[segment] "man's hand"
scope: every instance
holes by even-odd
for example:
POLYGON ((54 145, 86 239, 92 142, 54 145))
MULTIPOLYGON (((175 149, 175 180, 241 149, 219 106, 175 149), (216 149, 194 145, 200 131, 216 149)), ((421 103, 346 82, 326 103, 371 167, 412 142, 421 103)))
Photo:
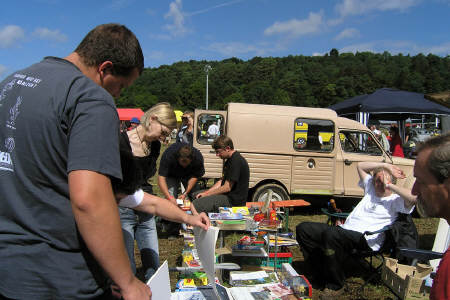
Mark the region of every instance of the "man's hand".
POLYGON ((120 293, 125 300, 145 299, 146 300, 151 299, 152 294, 150 288, 145 284, 135 277, 134 277, 132 282, 124 289, 120 289, 120 293))
POLYGON ((186 197, 186 194, 184 193, 180 195, 179 194, 178 199, 180 199, 184 201, 186 197))
POLYGON ((206 214, 203 212, 199 213, 201 214, 189 215, 187 222, 187 223, 193 226, 199 227, 207 231, 210 226, 210 221, 206 214))

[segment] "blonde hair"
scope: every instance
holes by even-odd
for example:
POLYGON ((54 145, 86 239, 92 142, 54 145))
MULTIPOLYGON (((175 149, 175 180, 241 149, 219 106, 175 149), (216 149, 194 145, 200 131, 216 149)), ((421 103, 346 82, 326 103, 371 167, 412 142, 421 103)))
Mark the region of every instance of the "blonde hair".
POLYGON ((167 127, 171 130, 175 129, 177 124, 176 117, 173 107, 167 102, 160 102, 151 107, 149 110, 147 110, 141 118, 141 123, 146 129, 149 127, 152 116, 156 116, 159 122, 167 127))

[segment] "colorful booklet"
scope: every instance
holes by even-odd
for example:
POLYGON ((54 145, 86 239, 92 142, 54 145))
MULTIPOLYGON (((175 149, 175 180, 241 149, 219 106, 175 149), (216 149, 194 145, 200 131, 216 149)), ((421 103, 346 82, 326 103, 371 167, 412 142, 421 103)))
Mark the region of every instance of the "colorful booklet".
POLYGON ((243 219, 243 215, 240 213, 208 213, 210 220, 239 220, 243 219))

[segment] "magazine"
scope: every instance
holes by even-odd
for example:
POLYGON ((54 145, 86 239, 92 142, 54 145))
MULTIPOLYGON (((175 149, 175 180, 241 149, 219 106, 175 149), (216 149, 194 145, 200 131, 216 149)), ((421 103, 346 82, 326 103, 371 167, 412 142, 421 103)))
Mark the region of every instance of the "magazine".
POLYGON ((208 213, 208 218, 209 216, 210 220, 239 220, 243 219, 243 217, 241 213, 229 213, 223 212, 225 213, 208 213))

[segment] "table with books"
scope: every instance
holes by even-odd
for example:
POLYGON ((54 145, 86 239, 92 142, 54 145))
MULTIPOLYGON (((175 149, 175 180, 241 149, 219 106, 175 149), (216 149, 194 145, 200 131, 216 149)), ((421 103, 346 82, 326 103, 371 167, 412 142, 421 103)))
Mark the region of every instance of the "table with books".
MULTIPOLYGON (((216 274, 215 283, 211 284, 202 271, 202 264, 198 256, 193 234, 188 231, 184 233, 185 246, 182 254, 183 260, 183 269, 175 291, 170 299, 216 299, 210 286, 214 285, 220 299, 310 299, 312 290, 306 278, 295 271, 291 265, 293 256, 288 247, 298 245, 291 233, 282 233, 279 229, 287 226, 286 219, 280 220, 271 208, 261 215, 261 204, 251 205, 243 207, 222 208, 218 213, 209 213, 212 225, 218 229, 218 236, 219 242, 215 249, 216 257, 216 274), (241 232, 243 236, 230 247, 224 247, 224 232, 241 232), (229 270, 226 283, 223 280, 223 269, 229 270), (226 254, 227 259, 228 263, 223 262, 226 254), (236 266, 242 268, 237 271, 236 266)), ((297 204, 292 202, 270 207, 285 209, 297 204)), ((309 203, 297 202, 301 207, 309 203)), ((285 217, 289 212, 284 212, 285 217)))

